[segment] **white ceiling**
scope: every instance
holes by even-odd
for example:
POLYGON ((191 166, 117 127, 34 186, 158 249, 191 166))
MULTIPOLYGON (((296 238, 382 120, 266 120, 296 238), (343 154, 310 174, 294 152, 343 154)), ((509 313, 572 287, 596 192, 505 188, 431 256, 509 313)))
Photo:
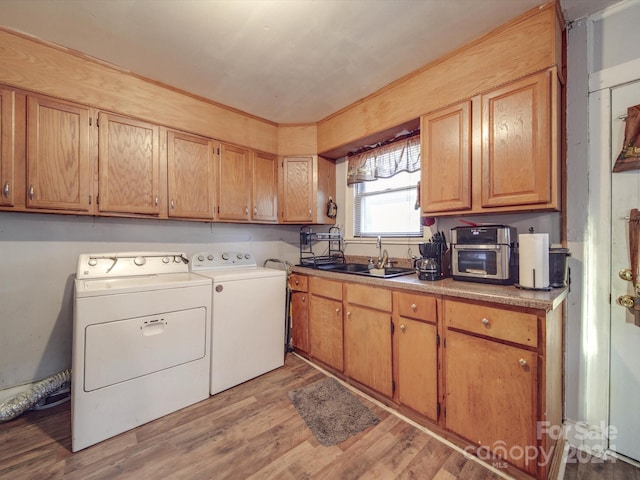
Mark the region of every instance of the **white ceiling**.
MULTIPOLYGON (((144 76, 278 123, 297 123, 316 122, 543 2, 545 0, 0 0, 0 25, 79 51, 144 76)), ((567 21, 601 10, 619 0, 560 0, 567 21)))

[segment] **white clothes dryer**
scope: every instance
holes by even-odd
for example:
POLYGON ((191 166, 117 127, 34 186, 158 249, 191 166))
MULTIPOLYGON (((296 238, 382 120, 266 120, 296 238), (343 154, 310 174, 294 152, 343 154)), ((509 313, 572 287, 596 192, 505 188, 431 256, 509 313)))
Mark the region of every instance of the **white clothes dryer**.
POLYGON ((255 259, 249 252, 204 252, 193 255, 190 262, 191 271, 213 280, 212 309, 211 365, 210 393, 213 395, 284 365, 285 346, 286 272, 257 266, 255 259))
POLYGON ((207 398, 209 394, 211 307, 211 279, 189 273, 186 256, 182 253, 150 252, 128 252, 122 253, 84 254, 79 257, 75 282, 72 369, 72 451, 77 451, 177 410, 207 398))

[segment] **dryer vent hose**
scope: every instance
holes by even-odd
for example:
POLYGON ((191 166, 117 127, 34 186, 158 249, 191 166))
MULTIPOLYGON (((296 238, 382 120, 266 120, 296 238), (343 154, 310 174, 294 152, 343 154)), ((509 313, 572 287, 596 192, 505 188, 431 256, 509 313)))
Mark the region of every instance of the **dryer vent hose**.
POLYGON ((14 419, 26 411, 35 407, 52 395, 59 391, 69 387, 71 382, 71 370, 67 369, 33 384, 29 390, 21 393, 0 404, 0 423, 14 419))

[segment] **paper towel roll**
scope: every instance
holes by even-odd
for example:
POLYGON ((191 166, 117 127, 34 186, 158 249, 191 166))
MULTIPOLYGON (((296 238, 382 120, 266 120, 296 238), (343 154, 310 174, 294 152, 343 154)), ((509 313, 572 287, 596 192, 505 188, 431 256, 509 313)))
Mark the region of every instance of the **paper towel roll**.
POLYGON ((548 233, 542 234, 518 234, 519 250, 519 283, 521 287, 536 289, 545 289, 549 287, 549 246, 548 233))

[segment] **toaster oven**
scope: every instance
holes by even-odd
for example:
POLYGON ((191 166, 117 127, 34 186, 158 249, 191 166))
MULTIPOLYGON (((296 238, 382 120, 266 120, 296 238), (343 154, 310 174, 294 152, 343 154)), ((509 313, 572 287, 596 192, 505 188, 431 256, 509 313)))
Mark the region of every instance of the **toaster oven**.
POLYGON ((507 285, 515 283, 517 279, 517 250, 516 243, 517 233, 515 228, 502 225, 485 225, 469 227, 456 227, 451 230, 451 264, 452 278, 458 280, 507 285))

